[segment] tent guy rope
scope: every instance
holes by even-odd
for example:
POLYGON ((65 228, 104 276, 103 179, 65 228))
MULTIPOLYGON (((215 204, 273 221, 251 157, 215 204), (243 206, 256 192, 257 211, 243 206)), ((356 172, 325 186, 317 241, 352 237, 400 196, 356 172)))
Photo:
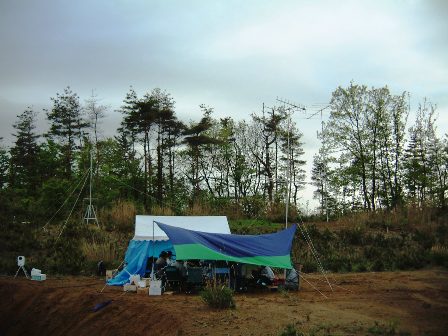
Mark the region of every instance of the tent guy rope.
POLYGON ((88 176, 87 174, 85 178, 83 184, 72 208, 67 218, 64 223, 58 236, 56 240, 56 244, 57 243, 59 239, 62 234, 63 231, 67 224, 69 219, 70 219, 72 213, 77 204, 81 194, 83 190, 85 185, 88 178, 88 176))
POLYGON ((307 231, 303 231, 306 230, 306 227, 301 227, 304 226, 303 220, 299 226, 298 224, 298 226, 308 245, 321 270, 321 272, 325 278, 331 290, 333 290, 333 289, 326 275, 325 269, 323 267, 319 257, 317 251, 312 243, 311 239, 307 231))
POLYGON ((81 183, 86 177, 89 171, 89 168, 82 177, 81 177, 76 185, 70 193, 68 197, 67 197, 59 208, 47 222, 42 228, 42 229, 46 230, 47 225, 50 223, 61 210, 65 205, 70 198, 81 183))

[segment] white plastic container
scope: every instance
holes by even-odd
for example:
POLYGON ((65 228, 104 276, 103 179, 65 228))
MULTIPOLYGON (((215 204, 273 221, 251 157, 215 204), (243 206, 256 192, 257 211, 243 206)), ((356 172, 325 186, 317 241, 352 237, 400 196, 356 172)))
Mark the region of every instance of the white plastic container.
POLYGON ((42 270, 33 268, 31 271, 31 276, 37 276, 41 275, 41 271, 42 270))
POLYGON ((159 280, 153 280, 150 285, 149 292, 149 296, 156 295, 161 295, 161 281, 159 280))

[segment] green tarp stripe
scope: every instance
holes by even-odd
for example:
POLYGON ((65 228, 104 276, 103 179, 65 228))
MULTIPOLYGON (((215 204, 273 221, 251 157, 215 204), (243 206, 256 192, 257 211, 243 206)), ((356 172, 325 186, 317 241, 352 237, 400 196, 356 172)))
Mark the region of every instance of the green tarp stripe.
POLYGON ((292 267, 289 255, 279 256, 264 256, 242 257, 236 257, 227 255, 220 253, 200 244, 182 244, 178 245, 173 245, 176 253, 176 259, 183 260, 197 259, 208 260, 221 260, 258 265, 262 265, 281 268, 291 269, 292 267))

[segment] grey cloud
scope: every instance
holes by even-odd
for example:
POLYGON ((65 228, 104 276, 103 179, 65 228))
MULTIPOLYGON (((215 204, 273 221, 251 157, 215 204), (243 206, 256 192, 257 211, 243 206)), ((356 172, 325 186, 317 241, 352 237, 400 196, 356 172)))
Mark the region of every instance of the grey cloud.
MULTIPOLYGON (((215 107, 215 117, 233 116, 237 119, 249 118, 250 113, 260 111, 262 102, 273 105, 277 96, 307 105, 328 102, 332 92, 338 85, 347 86, 351 80, 371 86, 389 85, 395 94, 410 90, 415 102, 426 96, 439 105, 439 111, 448 111, 446 76, 448 72, 448 26, 446 1, 391 1, 344 2, 342 10, 332 13, 339 2, 331 1, 312 2, 306 1, 128 1, 0 1, 0 135, 9 139, 15 117, 31 104, 41 109, 50 105, 50 98, 69 84, 84 101, 94 88, 105 104, 112 106, 102 126, 106 135, 111 135, 119 124, 121 116, 113 111, 119 107, 131 84, 140 95, 156 86, 165 89, 176 99, 179 116, 186 121, 199 118, 199 104, 204 103, 215 107), (361 21, 353 15, 367 15, 373 10, 376 18, 386 17, 387 28, 376 26, 374 19, 361 21), (250 38, 259 39, 236 45, 240 34, 250 38), (377 29, 383 29, 383 35, 376 35, 377 29), (281 22, 282 18, 290 19, 286 25, 281 22), (303 27, 299 22, 310 22, 303 27)), ((315 134, 320 122, 297 119, 298 125, 305 132, 309 162, 317 147, 315 134)), ((441 123, 441 132, 446 132, 447 123, 441 123)), ((40 113, 41 123, 45 124, 45 115, 40 113)))

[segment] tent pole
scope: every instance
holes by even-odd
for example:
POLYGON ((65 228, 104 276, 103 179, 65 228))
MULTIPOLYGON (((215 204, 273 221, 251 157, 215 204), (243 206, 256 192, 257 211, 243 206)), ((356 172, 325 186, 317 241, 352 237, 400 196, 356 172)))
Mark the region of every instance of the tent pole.
MULTIPOLYGON (((285 229, 289 228, 288 227, 289 202, 290 194, 290 154, 290 132, 291 116, 289 113, 288 118, 287 139, 287 164, 286 185, 286 190, 285 211, 285 229)), ((287 271, 285 267, 284 273, 285 285, 286 283, 286 275, 287 271)))
POLYGON ((152 243, 153 247, 152 258, 152 262, 151 277, 150 275, 151 281, 155 280, 154 270, 154 266, 155 250, 154 230, 154 228, 155 222, 153 219, 152 223, 153 235, 152 243))

